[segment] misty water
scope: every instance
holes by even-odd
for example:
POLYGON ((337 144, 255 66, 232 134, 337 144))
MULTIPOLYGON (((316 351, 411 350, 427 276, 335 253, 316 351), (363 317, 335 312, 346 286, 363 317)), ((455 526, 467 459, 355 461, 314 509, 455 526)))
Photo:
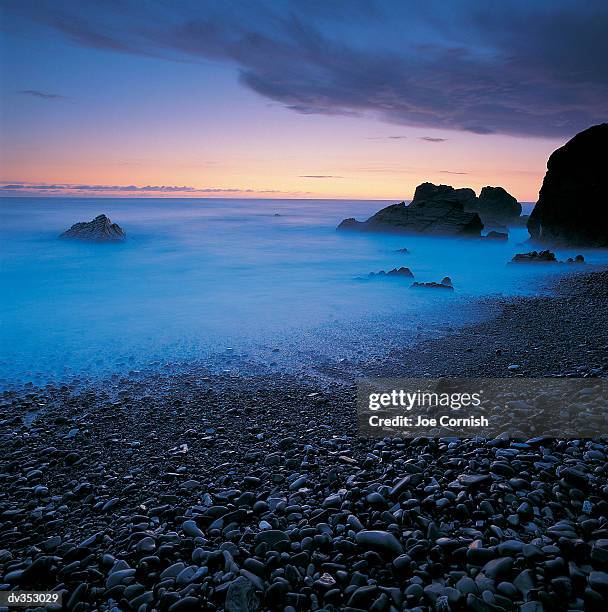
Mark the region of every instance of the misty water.
MULTIPOLYGON (((535 293, 544 285, 546 275, 569 273, 571 266, 506 266, 514 253, 530 249, 520 244, 528 237, 524 228, 512 228, 509 242, 335 232, 336 225, 345 217, 366 218, 388 203, 376 201, 283 200, 6 198, 0 201, 1 226, 1 384, 60 381, 76 374, 99 375, 192 360, 216 362, 218 356, 235 356, 275 367, 298 367, 314 361, 361 358, 380 353, 391 346, 435 334, 474 318, 477 298, 535 293), (56 239, 59 234, 77 221, 89 220, 103 212, 125 229, 128 238, 124 244, 90 244, 56 239), (439 281, 448 274, 457 291, 412 290, 410 279, 363 279, 369 272, 401 266, 411 267, 417 281, 439 281), (405 246, 411 254, 395 252, 405 246)), ((584 253, 589 261, 599 261, 600 253, 584 253)), ((580 251, 557 251, 560 260, 580 251)))

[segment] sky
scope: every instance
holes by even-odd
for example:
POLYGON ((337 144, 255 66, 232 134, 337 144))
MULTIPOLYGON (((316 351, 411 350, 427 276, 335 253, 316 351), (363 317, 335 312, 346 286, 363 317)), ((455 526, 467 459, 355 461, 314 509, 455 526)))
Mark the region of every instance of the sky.
POLYGON ((0 196, 56 195, 103 196, 410 199, 417 184, 427 181, 481 189, 484 185, 501 185, 521 201, 536 201, 549 154, 583 128, 608 120, 608 2, 580 0, 443 1, 283 0, 258 1, 144 0, 0 0, 0 137, 0 196))

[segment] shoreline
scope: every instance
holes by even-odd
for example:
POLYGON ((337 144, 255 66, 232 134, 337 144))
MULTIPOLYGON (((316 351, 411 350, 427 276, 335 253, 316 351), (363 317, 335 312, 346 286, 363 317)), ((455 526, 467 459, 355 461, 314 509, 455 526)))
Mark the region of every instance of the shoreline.
MULTIPOLYGON (((593 362, 589 369, 604 368, 604 372, 608 371, 608 313, 605 302, 608 297, 608 271, 600 269, 593 271, 581 271, 559 279, 552 284, 552 293, 540 296, 527 296, 493 300, 494 307, 499 307, 496 315, 480 322, 465 326, 442 338, 429 340, 390 355, 387 359, 396 375, 452 376, 472 377, 495 376, 500 377, 513 375, 507 369, 512 364, 521 366, 516 375, 533 377, 546 376, 581 375, 588 374, 584 360, 593 362), (584 348, 585 355, 578 357, 584 348)), ((377 368, 365 369, 370 375, 377 375, 384 364, 379 364, 377 368)))
MULTIPOLYGON (((416 350, 430 340, 442 339, 455 333, 462 328, 468 328, 496 317, 504 305, 543 295, 550 295, 558 280, 582 273, 578 271, 563 278, 549 274, 540 277, 540 282, 536 295, 513 295, 491 294, 463 301, 463 296, 458 296, 455 303, 439 294, 435 312, 425 311, 417 318, 399 313, 368 316, 345 325, 335 325, 336 321, 327 321, 307 330, 303 336, 271 335, 262 343, 254 344, 249 340, 241 345, 227 343, 222 350, 200 350, 201 356, 195 358, 172 354, 176 347, 168 346, 169 357, 154 353, 144 362, 128 352, 115 357, 115 366, 104 365, 101 370, 70 370, 62 374, 30 370, 11 383, 8 372, 0 381, 0 393, 24 393, 47 388, 66 386, 83 391, 90 387, 115 385, 115 381, 130 377, 151 379, 158 375, 195 373, 206 376, 215 376, 229 371, 239 376, 248 377, 272 375, 318 375, 332 380, 334 375, 343 382, 361 376, 371 362, 383 363, 392 368, 395 355, 406 350, 416 350)), ((586 273, 604 269, 601 264, 586 265, 586 273)))
POLYGON ((559 609, 567 591, 570 609, 599 608, 606 586, 599 574, 608 570, 608 543, 600 543, 608 529, 607 447, 604 442, 543 440, 517 447, 508 442, 367 440, 357 437, 353 382, 356 376, 606 376, 608 372, 608 272, 580 272, 558 281, 555 295, 505 300, 496 316, 369 362, 339 364, 317 374, 213 375, 203 369, 108 379, 97 389, 73 390, 65 386, 2 393, 3 447, 0 517, 4 552, 0 552, 0 575, 10 588, 60 588, 75 606, 81 600, 101 609, 146 605, 174 610, 227 608, 241 596, 265 609, 324 607, 330 609, 432 608, 442 596, 455 608, 511 609, 528 601, 544 602, 545 609, 559 609))

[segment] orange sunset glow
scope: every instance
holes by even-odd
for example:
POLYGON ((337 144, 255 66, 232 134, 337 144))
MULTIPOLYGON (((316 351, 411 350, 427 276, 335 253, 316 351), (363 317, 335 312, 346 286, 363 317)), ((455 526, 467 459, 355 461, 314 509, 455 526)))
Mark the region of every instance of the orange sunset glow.
MULTIPOLYGON (((15 4, 9 16, 17 24, 3 34, 1 53, 4 82, 0 123, 2 141, 2 195, 110 195, 170 197, 201 197, 410 199, 417 184, 427 181, 481 189, 484 185, 502 185, 521 201, 536 201, 548 154, 566 141, 570 130, 565 121, 567 109, 555 109, 555 120, 534 108, 524 109, 526 89, 510 91, 512 109, 486 111, 483 101, 461 96, 468 75, 453 76, 450 70, 465 70, 459 65, 440 64, 403 87, 388 77, 383 87, 396 87, 381 100, 375 86, 365 82, 373 73, 363 73, 343 93, 341 68, 314 64, 308 71, 318 70, 323 90, 315 93, 316 80, 307 74, 293 75, 294 83, 276 81, 283 78, 281 59, 256 49, 255 65, 249 56, 233 60, 205 50, 184 52, 176 42, 175 54, 153 50, 154 40, 146 40, 136 52, 120 52, 130 44, 127 31, 111 29, 117 40, 103 44, 49 27, 43 9, 33 23, 15 4), (417 81, 427 89, 443 78, 445 90, 434 94, 415 91, 417 81), (257 70, 268 82, 262 86, 253 76, 257 70)), ((405 63, 400 78, 421 67, 405 63)), ((98 17, 101 21, 119 18, 110 11, 98 17)), ((294 39, 289 53, 301 53, 294 39)), ((505 94, 495 104, 507 104, 505 94)), ((411 37, 423 36, 413 28, 411 37)))

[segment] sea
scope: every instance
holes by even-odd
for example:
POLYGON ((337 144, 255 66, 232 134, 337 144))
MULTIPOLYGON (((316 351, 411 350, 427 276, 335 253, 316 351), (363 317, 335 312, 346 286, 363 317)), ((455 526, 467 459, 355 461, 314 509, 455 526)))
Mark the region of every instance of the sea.
MULTIPOLYGON (((508 242, 335 231, 340 221, 348 217, 364 219, 391 202, 348 200, 260 199, 54 198, 3 198, 0 202, 0 287, 0 385, 5 388, 17 385, 59 383, 78 376, 101 377, 192 363, 205 363, 228 372, 246 370, 248 364, 270 368, 301 371, 325 363, 374 358, 399 345, 442 334, 481 315, 478 306, 488 298, 536 294, 545 290, 552 277, 572 272, 572 266, 506 265, 515 253, 530 250, 526 228, 511 228, 508 242), (128 239, 122 244, 92 244, 58 239, 59 235, 77 221, 89 220, 103 212, 124 229, 128 239), (418 281, 438 281, 449 275, 456 291, 412 290, 410 278, 368 278, 368 273, 409 266, 418 281), (407 247, 409 254, 396 252, 407 247)), ((606 253, 558 249, 560 260, 582 252, 590 263, 603 263, 606 253)))

